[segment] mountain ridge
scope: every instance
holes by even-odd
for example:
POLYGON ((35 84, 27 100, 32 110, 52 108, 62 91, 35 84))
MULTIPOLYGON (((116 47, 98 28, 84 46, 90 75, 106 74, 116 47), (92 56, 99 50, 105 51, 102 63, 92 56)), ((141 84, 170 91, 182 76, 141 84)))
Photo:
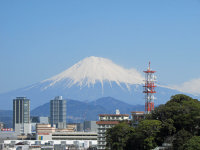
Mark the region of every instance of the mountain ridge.
MULTIPOLYGON (((132 110, 133 111, 140 111, 144 110, 144 105, 131 105, 123 102, 123 101, 110 97, 103 97, 96 100, 89 102, 83 102, 78 100, 66 99, 67 101, 66 105, 67 110, 66 114, 67 118, 67 123, 75 123, 82 122, 85 120, 98 120, 98 115, 101 114, 115 114, 115 109, 119 109, 122 114, 130 114, 132 110)), ((45 103, 46 104, 41 105, 34 109, 30 111, 31 116, 44 116, 49 117, 50 115, 50 110, 49 102, 45 103)), ((12 127, 12 110, 0 110, 0 121, 2 121, 6 123, 6 127, 12 127)))
MULTIPOLYGON (((37 83, 31 85, 24 88, 17 89, 13 91, 2 94, 0 94, 0 102, 4 105, 0 105, 0 110, 1 108, 12 109, 12 100, 17 97, 25 96, 31 100, 31 108, 35 108, 42 104, 44 104, 55 97, 59 95, 65 97, 69 99, 77 99, 81 101, 91 101, 103 97, 113 97, 129 104, 135 105, 140 104, 144 104, 143 83, 143 77, 137 70, 133 69, 126 69, 120 66, 115 64, 110 60, 105 58, 97 57, 91 56, 93 57, 88 57, 80 61, 68 69, 59 74, 47 79, 37 83)), ((182 93, 178 91, 167 87, 157 86, 156 91, 155 97, 157 97, 157 104, 163 104, 173 95, 182 93)))
MULTIPOLYGON (((67 117, 68 121, 75 119, 72 121, 78 121, 80 122, 86 120, 98 120, 98 115, 101 114, 115 114, 115 110, 118 109, 119 109, 122 114, 131 114, 131 111, 140 111, 144 110, 144 105, 131 105, 124 102, 120 100, 116 99, 112 97, 103 97, 96 100, 89 102, 84 102, 76 100, 69 99, 65 99, 67 100, 66 106, 67 110, 67 117), (106 105, 105 103, 106 101, 106 105)), ((49 102, 36 108, 31 111, 31 115, 41 116, 41 115, 45 116, 49 116, 49 102)))

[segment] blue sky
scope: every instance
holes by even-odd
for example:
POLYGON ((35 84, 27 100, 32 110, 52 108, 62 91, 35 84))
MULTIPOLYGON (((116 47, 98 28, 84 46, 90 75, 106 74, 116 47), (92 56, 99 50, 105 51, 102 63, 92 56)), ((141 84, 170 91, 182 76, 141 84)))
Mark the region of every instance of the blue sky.
POLYGON ((195 87, 199 88, 200 82, 197 82, 200 78, 200 0, 169 0, 165 1, 157 0, 124 1, 120 0, 84 0, 70 1, 62 0, 58 1, 46 0, 18 1, 2 0, 0 3, 0 93, 23 87, 43 80, 59 73, 63 71, 85 57, 94 56, 105 57, 126 68, 135 68, 141 72, 147 68, 149 59, 152 63, 153 69, 157 70, 158 81, 163 84, 180 86, 191 81, 196 84, 195 87))

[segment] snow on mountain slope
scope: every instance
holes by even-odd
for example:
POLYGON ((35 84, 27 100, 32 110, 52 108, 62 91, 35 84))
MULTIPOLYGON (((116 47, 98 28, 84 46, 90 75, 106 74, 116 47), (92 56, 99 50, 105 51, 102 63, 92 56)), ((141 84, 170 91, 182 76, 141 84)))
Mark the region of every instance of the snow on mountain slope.
MULTIPOLYGON (((134 69, 126 69, 113 63, 110 59, 103 58, 91 56, 84 59, 63 72, 55 76, 45 80, 32 85, 12 91, 6 93, 0 94, 0 101, 2 104, 0 108, 7 109, 12 109, 12 100, 17 97, 25 96, 31 100, 31 108, 35 108, 40 105, 48 102, 56 96, 60 95, 67 99, 71 99, 83 101, 91 101, 103 97, 112 97, 133 105, 140 104, 144 104, 144 100, 143 87, 144 79, 142 75, 138 71, 134 69)), ((171 96, 180 92, 176 90, 165 87, 159 86, 156 89, 157 93, 155 95, 156 99, 154 104, 161 104, 166 102, 171 96)))
POLYGON ((70 88, 74 85, 78 85, 81 88, 86 86, 89 87, 94 85, 95 83, 100 82, 102 87, 105 81, 110 83, 110 86, 112 86, 112 82, 114 82, 119 86, 121 86, 121 83, 125 84, 128 89, 130 88, 130 85, 135 84, 142 84, 144 79, 140 73, 134 69, 125 69, 122 67, 115 64, 110 60, 105 58, 90 56, 92 57, 88 57, 74 65, 65 71, 53 77, 46 80, 42 81, 42 83, 46 82, 50 82, 50 83, 42 89, 45 90, 50 87, 60 82, 65 82, 66 87, 70 88))

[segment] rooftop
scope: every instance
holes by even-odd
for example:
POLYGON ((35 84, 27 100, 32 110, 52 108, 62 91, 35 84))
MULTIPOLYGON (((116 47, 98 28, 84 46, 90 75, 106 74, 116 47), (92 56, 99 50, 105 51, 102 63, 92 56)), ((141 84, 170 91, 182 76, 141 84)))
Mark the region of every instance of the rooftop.
POLYGON ((129 117, 129 114, 99 114, 100 118, 102 116, 125 116, 129 117))
POLYGON ((119 121, 97 121, 96 124, 119 124, 119 121))

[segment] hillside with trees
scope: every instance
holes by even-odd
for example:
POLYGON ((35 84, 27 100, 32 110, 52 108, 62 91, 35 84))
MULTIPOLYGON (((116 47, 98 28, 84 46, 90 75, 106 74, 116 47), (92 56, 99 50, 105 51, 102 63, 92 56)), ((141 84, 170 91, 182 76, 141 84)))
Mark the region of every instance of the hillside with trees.
POLYGON ((171 97, 171 99, 165 104, 158 107, 150 114, 146 115, 145 119, 140 121, 136 127, 132 127, 132 125, 125 123, 121 123, 112 128, 107 130, 106 137, 107 147, 113 150, 132 150, 133 148, 136 150, 148 150, 153 149, 159 146, 162 146, 164 143, 169 145, 169 149, 180 150, 190 150, 200 149, 199 143, 200 141, 200 126, 199 128, 200 120, 200 103, 198 100, 182 94, 178 94, 171 97))

